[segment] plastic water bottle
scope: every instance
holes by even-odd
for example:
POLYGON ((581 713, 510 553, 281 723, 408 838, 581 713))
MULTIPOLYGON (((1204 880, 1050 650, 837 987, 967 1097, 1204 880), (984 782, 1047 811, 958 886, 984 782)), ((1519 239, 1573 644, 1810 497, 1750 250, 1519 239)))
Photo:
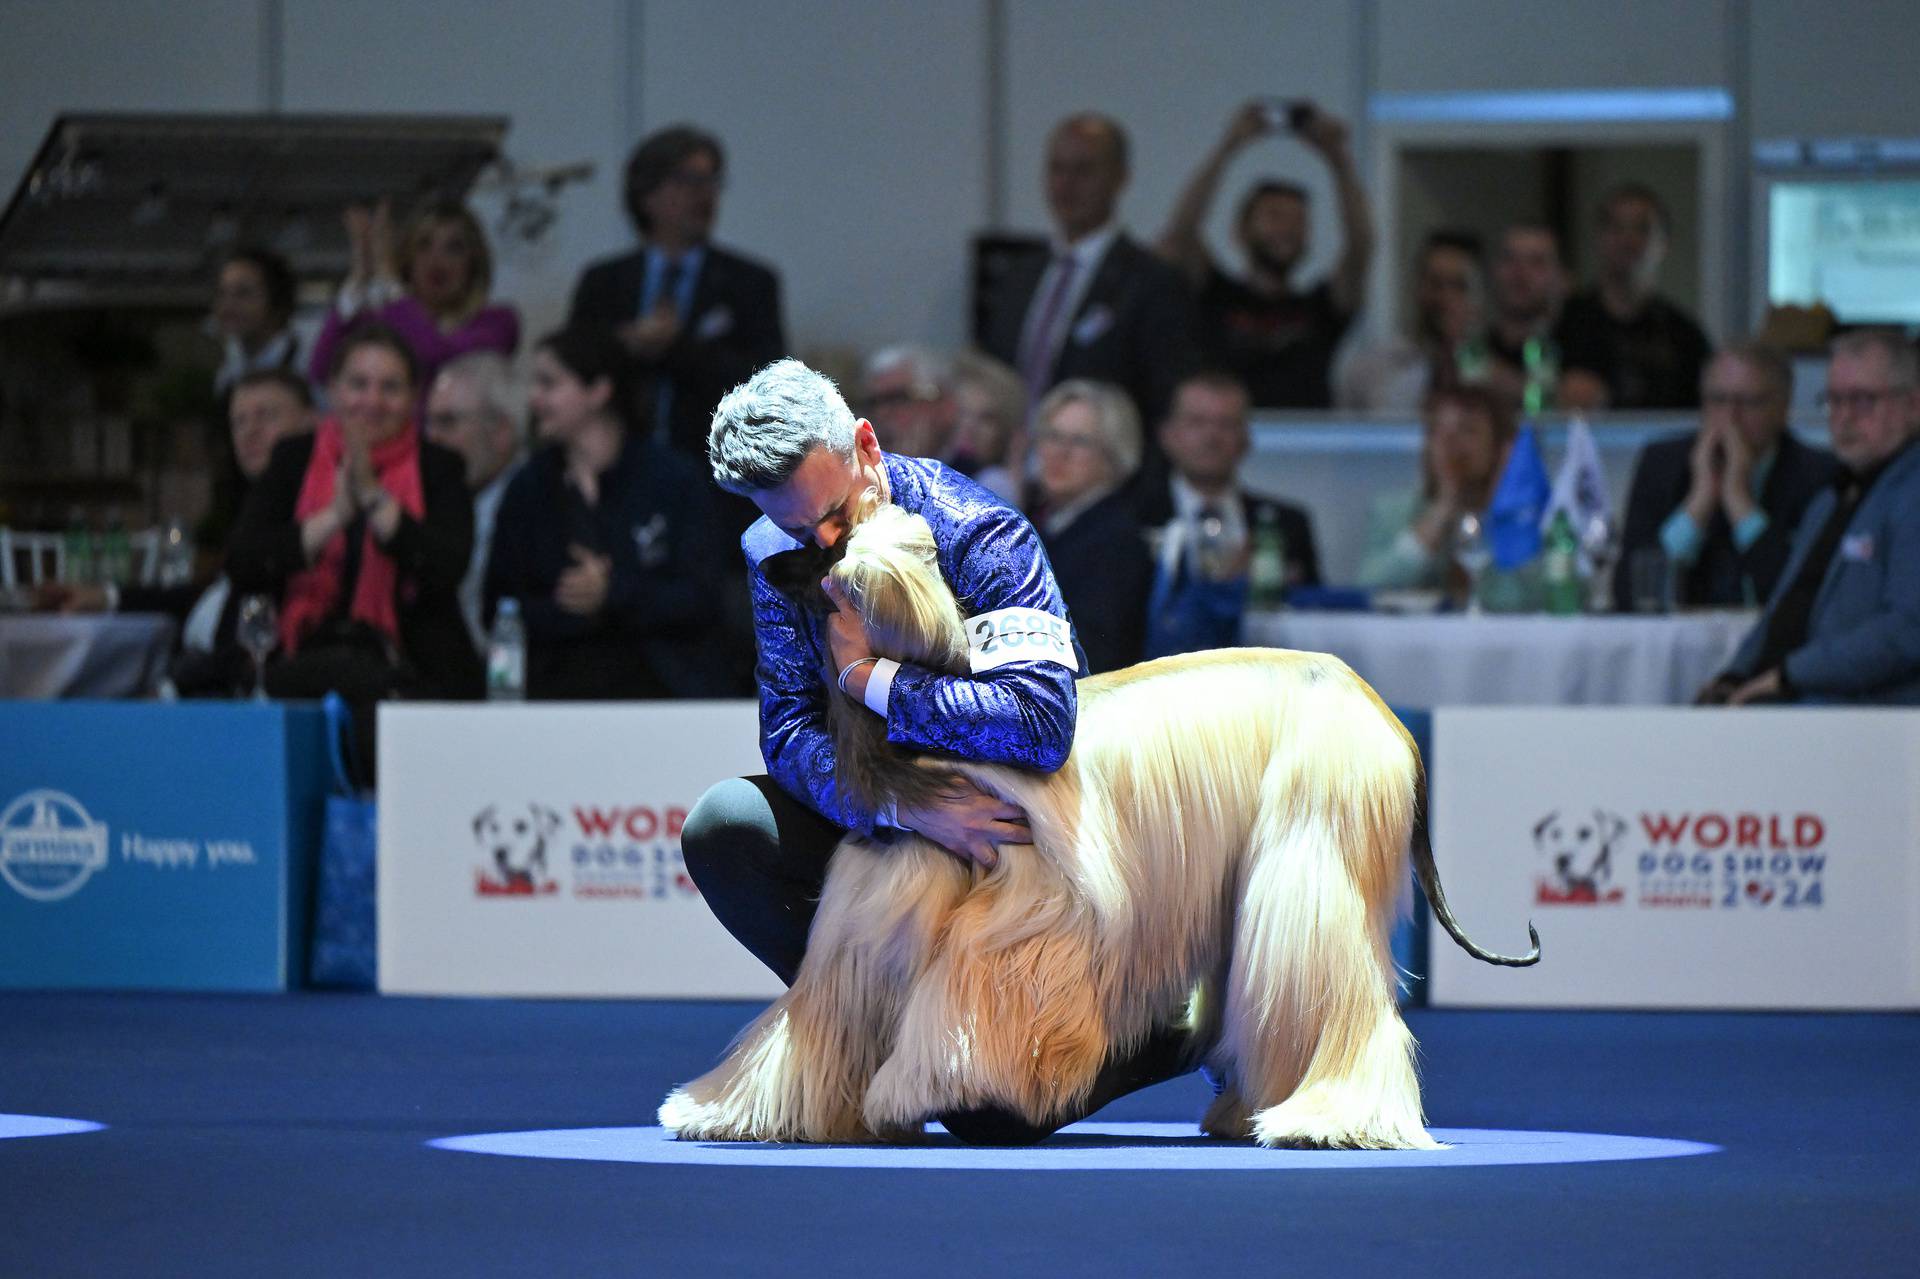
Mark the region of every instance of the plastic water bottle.
POLYGON ((1579 572, 1579 545, 1566 510, 1556 512, 1548 528, 1543 546, 1542 571, 1546 611, 1553 615, 1575 615, 1582 611, 1583 587, 1579 572))
POLYGON ((525 697, 526 638, 518 600, 506 597, 499 602, 489 636, 487 668, 488 700, 493 701, 522 701, 525 697))
POLYGON ((1285 536, 1280 526, 1277 510, 1269 506, 1262 506, 1259 511, 1253 531, 1248 569, 1248 603, 1253 609, 1276 610, 1282 607, 1287 580, 1285 536))
POLYGON ((121 511, 115 507, 100 542, 98 569, 100 583, 118 586, 127 585, 132 577, 132 553, 130 537, 121 511))
POLYGON ((65 583, 72 585, 89 585, 96 581, 94 538, 83 508, 77 506, 71 509, 68 526, 63 537, 63 576, 65 583))
POLYGON ((157 581, 161 587, 179 587, 189 585, 193 577, 194 546, 182 520, 177 515, 169 517, 166 523, 160 548, 157 581))

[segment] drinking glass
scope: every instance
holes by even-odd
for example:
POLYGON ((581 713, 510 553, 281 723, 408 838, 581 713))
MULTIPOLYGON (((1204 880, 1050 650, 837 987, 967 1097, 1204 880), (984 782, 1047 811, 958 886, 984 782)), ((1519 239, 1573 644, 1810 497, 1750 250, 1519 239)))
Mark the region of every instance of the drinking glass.
POLYGON ((262 594, 247 595, 241 603, 236 624, 236 639, 252 658, 254 677, 253 700, 263 702, 268 700, 264 688, 264 662, 277 645, 277 609, 273 597, 262 594))
POLYGON ((1468 584, 1466 615, 1479 616, 1483 613, 1479 587, 1481 576, 1493 561, 1492 549, 1486 538, 1483 521, 1477 513, 1469 511, 1462 514, 1455 527, 1452 548, 1453 559, 1466 575, 1468 584))

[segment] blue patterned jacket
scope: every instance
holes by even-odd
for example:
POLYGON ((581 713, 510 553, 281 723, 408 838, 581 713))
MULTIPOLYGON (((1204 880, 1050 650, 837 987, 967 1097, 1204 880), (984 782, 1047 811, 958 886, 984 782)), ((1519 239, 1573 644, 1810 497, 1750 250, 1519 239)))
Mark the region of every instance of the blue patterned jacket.
MULTIPOLYGON (((828 655, 825 618, 770 583, 762 564, 770 557, 802 547, 763 516, 741 538, 748 562, 757 643, 762 753, 773 780, 838 825, 872 836, 878 815, 841 797, 834 786, 835 750, 827 719, 827 698, 840 695, 823 681, 828 655)), ((888 702, 888 740, 908 747, 1046 771, 1060 768, 1072 745, 1077 709, 1075 678, 1087 668, 1076 640, 1077 671, 1048 660, 1012 662, 973 676, 952 676, 905 664, 894 677, 888 702)), ((883 459, 894 504, 929 521, 940 568, 967 618, 1005 608, 1038 610, 1066 620, 1067 609, 1034 527, 998 497, 940 462, 887 454, 883 459)))

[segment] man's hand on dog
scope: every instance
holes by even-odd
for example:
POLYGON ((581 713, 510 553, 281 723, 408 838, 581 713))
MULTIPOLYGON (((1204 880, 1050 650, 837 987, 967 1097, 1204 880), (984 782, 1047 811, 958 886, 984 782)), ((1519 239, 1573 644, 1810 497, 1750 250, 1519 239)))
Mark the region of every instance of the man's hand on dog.
POLYGON ((901 825, 945 848, 950 853, 990 870, 998 864, 997 844, 1031 844, 1032 834, 1024 811, 962 779, 957 779, 952 790, 920 809, 901 809, 896 815, 901 825))

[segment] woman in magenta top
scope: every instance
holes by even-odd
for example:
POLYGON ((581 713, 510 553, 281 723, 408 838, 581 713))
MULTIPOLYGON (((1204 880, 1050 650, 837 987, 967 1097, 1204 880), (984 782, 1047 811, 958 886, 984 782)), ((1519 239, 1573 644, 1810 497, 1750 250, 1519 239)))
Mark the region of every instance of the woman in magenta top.
POLYGON ((316 383, 324 383, 340 340, 351 327, 364 320, 376 321, 398 332, 416 354, 421 374, 418 384, 423 398, 442 364, 472 351, 491 351, 511 358, 519 341, 519 318, 512 306, 488 303, 491 281, 491 257, 485 234, 477 219, 461 204, 443 201, 426 207, 413 217, 395 251, 385 203, 373 214, 360 207, 349 209, 346 220, 352 252, 352 265, 313 349, 310 371, 316 383))

